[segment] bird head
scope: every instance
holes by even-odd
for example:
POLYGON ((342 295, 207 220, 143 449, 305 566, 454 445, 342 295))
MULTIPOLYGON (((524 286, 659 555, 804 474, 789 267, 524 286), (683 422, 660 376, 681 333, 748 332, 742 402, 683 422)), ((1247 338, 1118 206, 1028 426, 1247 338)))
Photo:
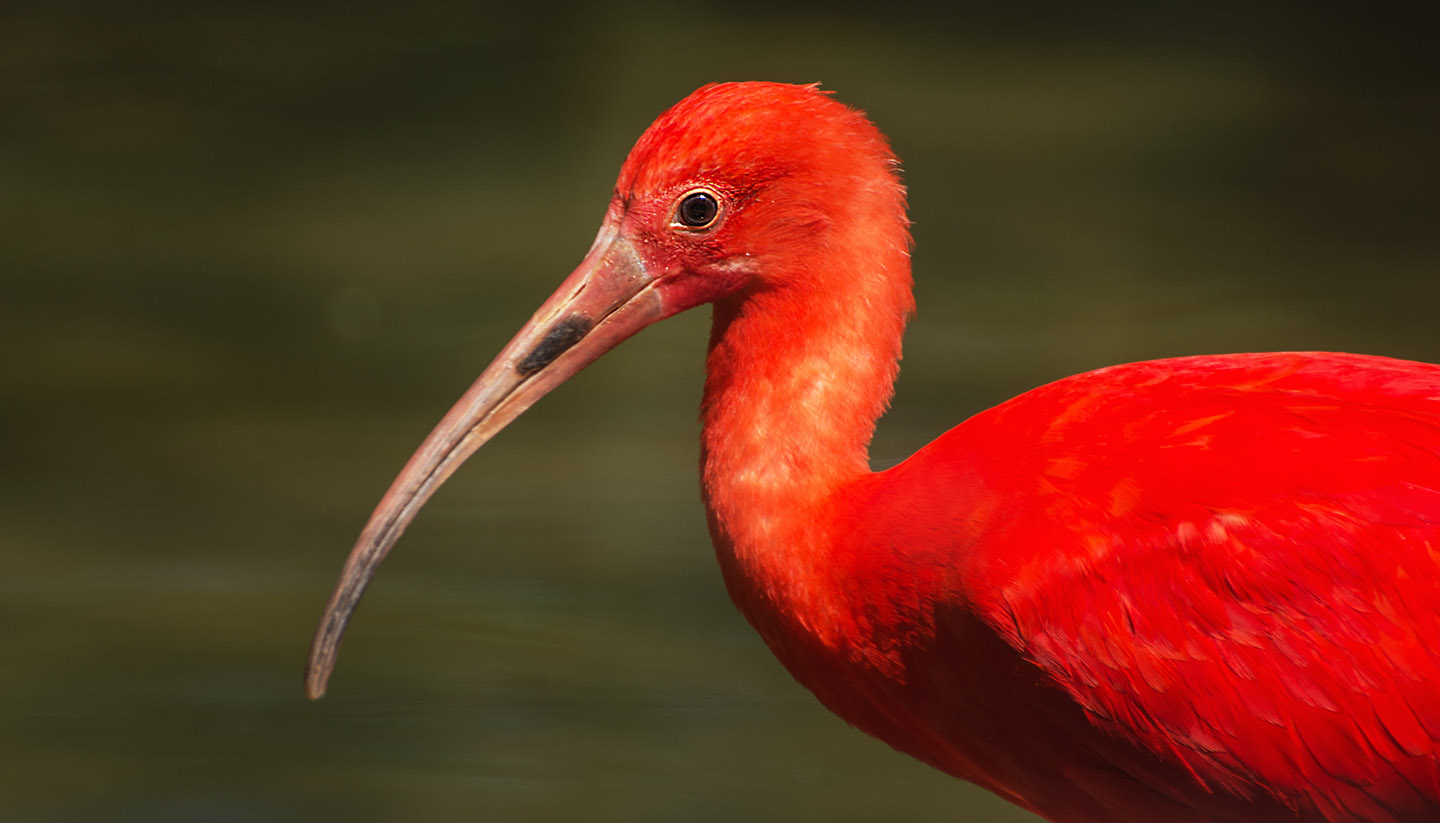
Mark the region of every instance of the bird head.
POLYGON ((904 192, 896 173, 896 161, 885 138, 861 113, 844 106, 814 86, 755 82, 706 85, 661 115, 639 139, 620 171, 607 225, 614 219, 617 233, 636 248, 670 307, 681 310, 751 289, 784 288, 809 272, 825 278, 815 259, 836 252, 836 245, 855 235, 858 222, 875 227, 904 226, 904 192))

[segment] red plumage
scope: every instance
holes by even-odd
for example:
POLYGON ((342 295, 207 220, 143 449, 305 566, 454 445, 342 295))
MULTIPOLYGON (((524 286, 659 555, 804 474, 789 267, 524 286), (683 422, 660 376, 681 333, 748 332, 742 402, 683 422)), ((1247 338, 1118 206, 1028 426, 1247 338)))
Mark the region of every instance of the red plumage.
POLYGON ((890 397, 911 300, 905 194, 885 138, 860 115, 808 86, 745 83, 706 86, 658 118, 626 160, 597 242, 580 265, 430 435, 381 502, 348 561, 312 647, 309 693, 322 693, 344 629, 369 577, 429 495, 462 461, 542 395, 644 326, 705 302, 716 305, 702 409, 702 488, 717 555, 731 596, 787 668, 838 715, 901 750, 1058 822, 1409 823, 1440 818, 1440 560, 1440 366, 1348 354, 1294 353, 1194 357, 1117 366, 1061 380, 974 416, 886 472, 868 470, 868 440, 890 397))
MULTIPOLYGON (((1231 793, 1260 801, 1258 812, 1221 808, 1212 819, 1157 805, 1143 810, 1149 820, 1432 820, 1440 807, 1440 661, 1435 648, 1440 578, 1440 366, 1353 355, 1289 353, 1186 358, 1111 367, 1036 389, 966 421, 899 466, 875 476, 868 498, 853 510, 852 574, 900 605, 886 616, 897 627, 933 626, 905 652, 931 668, 972 666, 978 657, 942 623, 957 611, 978 649, 1053 683, 1084 716, 1060 747, 1047 724, 1028 742, 996 728, 1008 748, 1031 747, 1020 773, 1054 772, 1019 791, 1033 807, 1062 821, 1141 819, 1129 799, 1143 786, 1200 806, 1231 793), (948 572, 937 580, 896 567, 887 545, 936 541, 905 536, 950 519, 948 549, 904 562, 948 572), (1180 769, 1137 769, 1128 750, 1114 763, 1116 740, 1180 769), (1060 783, 1064 814, 1044 798, 1060 783), (1095 795, 1089 817, 1070 795, 1095 795), (1295 812, 1266 807, 1267 794, 1295 812)), ((971 694, 914 695, 907 684, 887 700, 891 706, 923 706, 922 716, 959 716, 971 694), (957 703, 939 712, 925 703, 957 703)), ((916 753, 950 772, 987 783, 941 755, 916 753)), ((999 774, 1000 788, 1026 779, 999 774)), ((997 687, 981 678, 980 694, 997 687)))

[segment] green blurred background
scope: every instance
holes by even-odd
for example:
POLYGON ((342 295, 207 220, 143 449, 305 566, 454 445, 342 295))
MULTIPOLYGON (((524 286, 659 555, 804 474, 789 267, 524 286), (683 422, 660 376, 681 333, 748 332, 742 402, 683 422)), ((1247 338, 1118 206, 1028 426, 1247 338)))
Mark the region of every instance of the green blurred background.
POLYGON ((875 463, 888 466, 968 414, 1051 378, 1116 362, 1196 352, 1334 348, 1440 361, 1440 23, 1434 2, 1340 13, 1338 4, 1227 6, 1138 3, 961 5, 940 17, 909 4, 605 4, 161 2, 12 2, 0 7, 0 467, 0 640, 0 819, 8 821, 571 821, 1017 821, 1033 819, 848 729, 792 683, 724 598, 697 499, 695 414, 707 317, 700 311, 644 333, 540 405, 449 483, 406 537, 361 608, 328 699, 305 702, 299 677, 311 630, 343 557, 372 505, 420 438, 588 247, 627 147, 657 113, 703 82, 724 79, 819 81, 874 117, 903 158, 912 194, 918 303, 895 407, 875 441, 875 463))

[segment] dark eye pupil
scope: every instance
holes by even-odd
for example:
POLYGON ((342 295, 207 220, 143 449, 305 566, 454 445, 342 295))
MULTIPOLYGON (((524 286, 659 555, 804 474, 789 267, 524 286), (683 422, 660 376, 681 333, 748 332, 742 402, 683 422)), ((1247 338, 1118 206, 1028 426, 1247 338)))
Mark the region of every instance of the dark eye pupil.
POLYGON ((718 204, 712 195, 702 192, 696 192, 685 197, 679 206, 678 215, 680 222, 685 226, 698 228, 707 226, 714 221, 718 213, 718 204))

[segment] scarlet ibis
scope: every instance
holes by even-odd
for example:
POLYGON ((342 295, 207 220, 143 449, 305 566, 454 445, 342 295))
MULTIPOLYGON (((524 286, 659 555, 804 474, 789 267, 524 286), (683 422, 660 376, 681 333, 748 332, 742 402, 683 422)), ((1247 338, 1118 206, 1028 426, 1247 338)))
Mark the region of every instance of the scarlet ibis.
POLYGON ((729 595, 792 675, 842 718, 904 752, 1054 821, 1402 823, 1440 817, 1440 366, 1362 355, 1308 352, 1201 356, 1115 366, 1053 382, 971 417, 890 470, 870 472, 867 445, 891 394, 912 297, 905 195, 888 142, 865 117, 811 86, 734 82, 703 87, 666 112, 643 134, 623 165, 603 224, 590 252, 425 440, 380 502, 348 560, 314 639, 306 683, 312 698, 324 693, 343 631, 372 573, 429 496, 468 456, 550 390, 646 325, 707 302, 714 305, 702 409, 702 495, 729 595))

